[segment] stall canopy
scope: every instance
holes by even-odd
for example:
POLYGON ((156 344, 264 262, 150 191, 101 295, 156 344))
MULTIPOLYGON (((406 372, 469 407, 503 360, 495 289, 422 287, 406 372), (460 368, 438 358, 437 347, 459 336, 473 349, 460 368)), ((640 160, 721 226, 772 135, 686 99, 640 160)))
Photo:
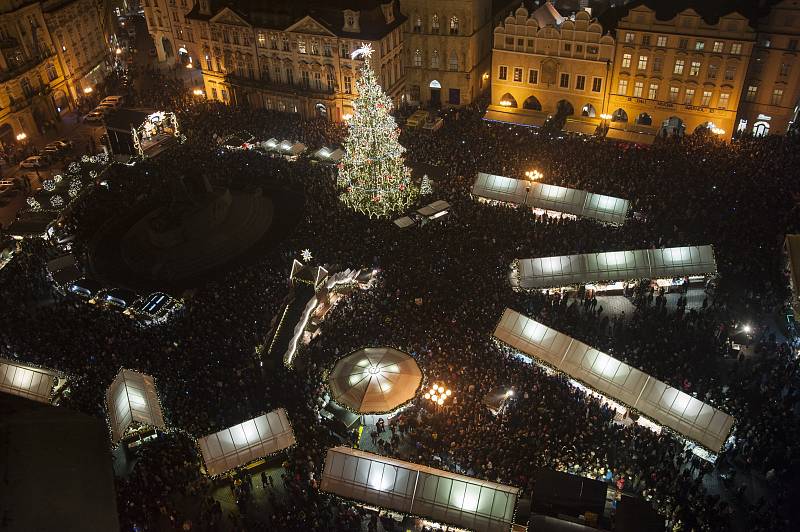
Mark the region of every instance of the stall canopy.
POLYGON ((472 189, 472 195, 476 197, 508 203, 524 205, 533 208, 563 213, 593 219, 605 223, 621 225, 625 223, 630 206, 630 202, 624 199, 558 186, 521 180, 479 172, 472 189))
POLYGON ((285 449, 295 444, 295 436, 285 410, 281 408, 255 418, 198 439, 198 443, 204 460, 207 472, 211 475, 215 476, 263 457, 285 449))
POLYGON ((344 151, 341 149, 333 149, 326 147, 322 147, 314 153, 314 158, 320 161, 326 162, 337 163, 342 159, 344 155, 344 151))
POLYGON ((423 216, 430 218, 436 218, 438 214, 445 212, 446 210, 450 208, 450 204, 446 201, 442 200, 437 200, 417 210, 417 213, 423 216))
POLYGON ((512 269, 511 280, 512 285, 524 289, 530 289, 556 287, 602 281, 617 281, 633 279, 653 279, 712 274, 716 273, 716 264, 713 249, 711 245, 608 252, 525 259, 518 259, 512 269))
POLYGON ((638 131, 615 129, 612 128, 607 131, 606 138, 613 140, 645 145, 649 145, 653 143, 656 137, 651 134, 638 131))
POLYGON ((288 140, 284 140, 277 147, 280 152, 286 155, 296 156, 302 153, 306 150, 306 146, 302 143, 288 140))
POLYGON ((59 376, 57 372, 50 370, 27 365, 8 359, 0 358, 0 392, 11 394, 44 403, 49 403, 52 397, 52 393, 59 376))
POLYGON ((145 374, 122 368, 107 391, 106 398, 112 432, 112 441, 117 444, 125 435, 129 429, 141 426, 148 426, 162 429, 166 428, 161 408, 158 399, 153 377, 145 374))
POLYGON ((502 107, 494 109, 490 108, 484 116, 484 120, 509 123, 529 127, 539 127, 543 126, 547 119, 547 114, 524 114, 517 112, 507 112, 500 110, 502 107))
POLYGON ((438 522, 481 532, 509 531, 512 525, 519 488, 508 486, 394 459, 346 447, 336 447, 328 450, 321 482, 321 490, 343 497, 404 513, 424 517, 438 522))
POLYGON ((333 368, 329 378, 332 399, 355 412, 364 413, 384 413, 392 411, 414 397, 421 383, 422 374, 414 359, 409 355, 391 347, 374 347, 358 350, 340 359, 333 368))
POLYGON ((395 219, 393 223, 397 226, 402 229, 413 226, 415 223, 413 219, 407 216, 395 219))
POLYGON ((694 441, 713 452, 719 452, 734 423, 733 417, 602 352, 510 309, 506 309, 494 333, 496 339, 564 373, 606 396, 634 408, 646 416, 694 441))
POLYGON ((573 120, 567 119, 564 128, 565 131, 587 135, 594 135, 597 129, 597 124, 582 121, 578 120, 573 120))

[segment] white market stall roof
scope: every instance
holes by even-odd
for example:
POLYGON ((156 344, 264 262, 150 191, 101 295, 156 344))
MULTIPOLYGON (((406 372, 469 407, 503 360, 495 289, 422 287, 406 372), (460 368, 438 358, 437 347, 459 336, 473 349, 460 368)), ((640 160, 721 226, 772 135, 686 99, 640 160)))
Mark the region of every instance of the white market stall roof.
POLYGON ((404 461, 393 459, 347 447, 340 446, 328 450, 321 481, 321 490, 343 497, 409 514, 428 518, 438 522, 481 532, 510 531, 519 490, 514 487, 478 479, 404 461))
POLYGON ((273 137, 263 142, 263 147, 267 150, 271 151, 276 150, 279 144, 279 141, 275 138, 273 137))
POLYGON ((729 434, 734 423, 733 417, 661 381, 598 350, 510 309, 506 309, 494 332, 495 338, 521 352, 534 357, 605 395, 639 411, 644 415, 694 441, 713 452, 719 452, 729 434))
POLYGON ((287 140, 283 140, 276 148, 282 153, 295 156, 300 154, 304 152, 307 148, 303 143, 287 140))
POLYGON ((39 368, 8 359, 0 358, 0 392, 11 394, 44 403, 50 403, 54 387, 59 376, 57 372, 47 369, 39 368))
POLYGON ((339 162, 344 156, 344 151, 338 148, 336 149, 332 149, 327 147, 323 147, 314 153, 314 158, 318 160, 323 161, 335 163, 339 162))
POLYGON ((216 476, 236 467, 244 465, 255 460, 290 447, 295 444, 296 440, 285 409, 281 408, 255 418, 198 439, 198 443, 204 460, 207 472, 212 476, 216 476))
POLYGON ((713 249, 710 245, 607 252, 516 260, 511 277, 512 284, 524 289, 545 288, 602 281, 615 281, 644 278, 653 279, 712 274, 717 271, 713 249))
POLYGON ((338 361, 331 372, 329 379, 332 399, 350 410, 361 413, 382 413, 391 412, 414 397, 421 384, 422 374, 414 359, 410 355, 390 347, 371 347, 358 350, 347 355, 338 361))
POLYGON ((628 200, 581 190, 521 180, 479 172, 472 189, 472 195, 481 198, 523 205, 533 208, 559 212, 597 220, 606 223, 621 225, 625 223, 630 206, 628 200))
POLYGON ((423 216, 428 217, 433 217, 437 214, 450 208, 450 204, 446 201, 442 200, 437 200, 417 210, 417 213, 423 216))
POLYGON ((158 398, 153 377, 133 370, 121 369, 107 391, 106 398, 112 432, 112 442, 117 443, 124 437, 129 428, 143 425, 162 429, 166 428, 161 407, 158 398))

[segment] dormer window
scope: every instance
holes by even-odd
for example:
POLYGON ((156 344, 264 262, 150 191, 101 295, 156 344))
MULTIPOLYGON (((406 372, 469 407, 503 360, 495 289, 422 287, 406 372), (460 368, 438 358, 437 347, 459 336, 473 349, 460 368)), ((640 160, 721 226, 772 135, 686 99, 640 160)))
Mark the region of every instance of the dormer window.
POLYGON ((360 13, 358 11, 348 10, 344 10, 344 24, 343 31, 352 33, 356 33, 360 32, 359 21, 359 17, 360 13))

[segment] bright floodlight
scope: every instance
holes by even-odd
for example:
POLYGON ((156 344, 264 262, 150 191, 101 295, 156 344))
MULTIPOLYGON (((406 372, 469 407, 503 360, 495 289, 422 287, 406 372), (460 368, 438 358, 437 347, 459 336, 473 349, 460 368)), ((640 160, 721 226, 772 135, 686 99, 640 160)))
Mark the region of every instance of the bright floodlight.
POLYGON ((743 328, 744 332, 748 334, 750 334, 752 330, 751 326, 749 325, 744 325, 743 328))

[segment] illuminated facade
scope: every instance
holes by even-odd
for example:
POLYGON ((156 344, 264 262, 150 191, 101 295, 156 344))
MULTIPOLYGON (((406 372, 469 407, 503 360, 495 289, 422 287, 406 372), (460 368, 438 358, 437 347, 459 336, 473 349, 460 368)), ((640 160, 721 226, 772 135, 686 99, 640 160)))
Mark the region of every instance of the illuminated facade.
MULTIPOLYGON (((380 84, 387 94, 398 104, 403 89, 402 56, 404 16, 400 14, 398 2, 364 2, 361 10, 349 9, 317 0, 272 2, 257 6, 248 5, 236 10, 210 0, 186 1, 145 0, 145 13, 149 30, 155 41, 159 59, 176 61, 202 71, 203 89, 207 98, 231 103, 298 113, 306 117, 320 116, 339 121, 352 113, 352 102, 355 98, 355 80, 362 60, 351 58, 351 54, 365 42, 371 43, 374 51, 371 60, 380 84)), ((202 82, 198 73, 196 83, 202 82)))
POLYGON ((402 0, 401 9, 408 18, 405 27, 404 61, 406 80, 406 98, 412 104, 453 106, 468 105, 489 86, 489 74, 491 63, 491 35, 494 6, 499 3, 488 0, 402 0))
POLYGON ((653 10, 645 6, 633 7, 618 23, 616 37, 617 44, 609 90, 610 94, 606 112, 612 116, 610 126, 617 129, 625 129, 634 126, 651 129, 652 133, 665 135, 691 133, 702 127, 713 127, 727 139, 733 132, 749 59, 755 42, 755 31, 750 27, 747 19, 736 12, 723 16, 714 24, 708 24, 692 9, 685 10, 668 20, 659 20, 653 10))
POLYGON ((578 12, 573 20, 563 19, 549 1, 532 13, 521 7, 494 30, 494 42, 492 62, 492 95, 488 118, 518 122, 533 125, 541 125, 549 115, 561 113, 597 126, 606 101, 607 85, 614 54, 614 39, 604 34, 602 26, 585 11, 578 12))
POLYGON ((800 99, 800 67, 797 63, 800 38, 800 27, 797 22, 800 18, 800 0, 784 0, 771 8, 769 14, 758 22, 758 33, 756 45, 751 59, 743 89, 737 124, 737 130, 757 135, 786 133, 791 126, 797 122, 800 99))

